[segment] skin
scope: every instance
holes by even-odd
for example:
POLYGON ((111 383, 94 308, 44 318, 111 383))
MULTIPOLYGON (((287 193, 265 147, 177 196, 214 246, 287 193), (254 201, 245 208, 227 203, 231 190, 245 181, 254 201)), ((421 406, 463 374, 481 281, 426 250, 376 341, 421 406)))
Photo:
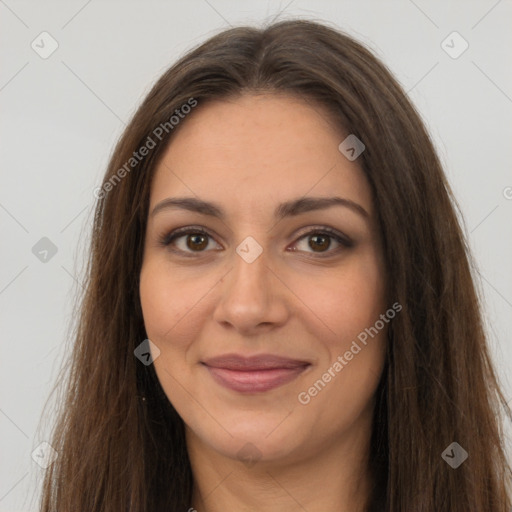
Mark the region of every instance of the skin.
POLYGON ((347 351, 360 332, 373 325, 388 308, 381 244, 370 189, 357 161, 350 162, 337 148, 345 136, 320 107, 289 96, 265 94, 247 94, 240 97, 201 105, 185 119, 165 152, 153 178, 140 284, 140 295, 147 335, 161 352, 153 364, 164 391, 185 422, 187 445, 195 481, 192 506, 200 512, 233 510, 296 511, 363 511, 371 484, 367 469, 374 396, 385 362, 386 326, 306 405, 299 402, 298 394, 307 390, 347 351), (206 358, 233 352, 245 355, 268 353, 309 361, 312 365, 293 381, 263 393, 242 394, 219 386, 202 363, 206 358), (350 208, 338 205, 277 220, 272 214, 279 203, 305 196, 328 197, 335 195, 352 200, 366 210, 367 218, 350 208), (225 220, 173 207, 151 214, 156 205, 168 197, 192 196, 217 203, 225 210, 225 220), (172 230, 185 226, 202 227, 212 235, 204 239, 185 234, 166 247, 158 241, 172 230), (355 244, 348 248, 331 239, 331 245, 306 232, 327 226, 348 236, 355 244), (259 257, 249 264, 235 250, 250 235, 263 249, 259 257), (245 460, 238 452, 249 442, 255 461, 245 460), (172 248, 186 252, 192 257, 172 252, 172 248))

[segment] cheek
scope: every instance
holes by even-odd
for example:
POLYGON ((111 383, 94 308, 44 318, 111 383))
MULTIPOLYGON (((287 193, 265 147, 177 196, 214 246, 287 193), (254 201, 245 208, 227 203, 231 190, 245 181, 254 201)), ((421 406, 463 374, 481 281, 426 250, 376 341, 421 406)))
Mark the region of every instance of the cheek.
POLYGON ((383 323, 380 319, 389 307, 385 301, 383 275, 375 260, 361 258, 350 267, 350 271, 338 273, 333 280, 316 288, 311 300, 318 305, 314 311, 330 329, 322 328, 314 333, 314 337, 323 340, 318 352, 324 354, 315 372, 303 383, 298 400, 306 413, 315 414, 319 422, 330 426, 329 431, 334 435, 338 433, 340 428, 347 428, 371 406, 371 401, 381 377, 386 355, 388 323, 383 323))
POLYGON ((196 273, 191 273, 169 266, 168 262, 156 257, 150 257, 144 264, 141 271, 139 292, 145 327, 148 338, 158 346, 164 357, 160 359, 169 361, 174 366, 183 362, 183 358, 194 357, 194 341, 198 339, 205 324, 212 315, 211 294, 218 281, 215 275, 206 274, 202 277, 198 277, 196 273))
POLYGON ((322 337, 338 348, 342 349, 348 340, 355 337, 366 328, 374 324, 381 314, 386 311, 384 274, 378 259, 372 251, 357 254, 345 265, 333 270, 328 276, 324 273, 318 275, 317 280, 310 275, 301 278, 295 277, 294 293, 301 298, 305 308, 309 310, 321 321, 323 336, 317 333, 317 337, 322 337))
POLYGON ((390 307, 385 300, 385 274, 379 260, 373 252, 369 252, 354 259, 346 271, 340 271, 333 282, 323 287, 324 295, 321 300, 322 307, 320 311, 325 322, 336 335, 330 336, 326 348, 329 353, 329 363, 318 369, 309 381, 309 388, 304 389, 306 399, 310 398, 320 417, 329 422, 337 423, 338 409, 329 404, 336 403, 342 404, 346 420, 358 417, 370 402, 381 376, 385 360, 388 324, 381 321, 381 316, 390 307), (374 328, 378 321, 378 329, 374 328))
POLYGON ((140 297, 146 331, 149 338, 160 344, 177 330, 183 320, 191 310, 194 302, 194 291, 192 286, 186 282, 177 282, 175 273, 170 272, 164 268, 166 266, 154 261, 150 261, 142 266, 140 281, 140 297))

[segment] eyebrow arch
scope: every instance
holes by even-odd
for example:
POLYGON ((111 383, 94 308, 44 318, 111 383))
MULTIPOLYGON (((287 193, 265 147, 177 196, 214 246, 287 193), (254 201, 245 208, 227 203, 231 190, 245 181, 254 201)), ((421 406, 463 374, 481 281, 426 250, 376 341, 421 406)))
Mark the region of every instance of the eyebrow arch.
MULTIPOLYGON (((274 217, 277 219, 298 215, 307 212, 324 209, 334 206, 341 206, 346 207, 357 213, 367 221, 370 217, 367 211, 360 205, 349 199, 335 196, 333 197, 304 197, 292 200, 280 204, 275 208, 274 217)), ((194 197, 181 197, 179 198, 168 198, 162 201, 155 206, 150 215, 152 217, 159 212, 168 209, 177 208, 215 217, 225 221, 226 214, 218 204, 198 199, 194 197)))

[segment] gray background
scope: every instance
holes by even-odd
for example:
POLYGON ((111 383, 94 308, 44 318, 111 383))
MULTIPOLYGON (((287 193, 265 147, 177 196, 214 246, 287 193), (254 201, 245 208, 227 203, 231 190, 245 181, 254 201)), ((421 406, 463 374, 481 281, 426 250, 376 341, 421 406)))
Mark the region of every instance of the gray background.
MULTIPOLYGON (((81 286, 83 256, 88 243, 95 188, 100 184, 110 153, 126 122, 158 76, 189 48, 230 25, 258 23, 281 12, 280 19, 297 16, 332 22, 370 47, 390 67, 420 111, 432 135, 463 212, 465 227, 479 270, 492 352, 508 399, 512 399, 510 371, 512 364, 512 271, 511 266, 512 162, 512 77, 510 53, 512 46, 512 3, 508 1, 447 2, 419 0, 383 1, 261 1, 195 0, 186 2, 156 1, 70 1, 62 2, 0 0, 0 29, 2 66, 0 70, 1 134, 1 159, 0 220, 2 239, 0 270, 0 303, 2 352, 0 378, 0 512, 37 510, 38 483, 44 471, 30 456, 39 443, 48 439, 49 425, 39 424, 43 406, 72 341, 68 329, 76 295, 81 286), (453 59, 440 44, 455 30, 470 44, 468 50, 453 59), (38 36, 45 30, 58 42, 58 49, 45 60, 31 47, 32 41, 48 50, 51 42, 38 36), (45 236, 58 248, 56 254, 37 254, 31 249, 45 236)), ((450 52, 460 52, 462 42, 449 37, 450 52)), ((507 425, 509 447, 512 432, 507 425)))

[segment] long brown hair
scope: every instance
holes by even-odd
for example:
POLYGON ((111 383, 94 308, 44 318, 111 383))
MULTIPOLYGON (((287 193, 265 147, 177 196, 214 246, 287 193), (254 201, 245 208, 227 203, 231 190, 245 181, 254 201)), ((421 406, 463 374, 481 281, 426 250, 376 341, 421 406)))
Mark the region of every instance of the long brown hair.
POLYGON ((280 93, 298 96, 327 113, 346 134, 355 134, 367 147, 358 160, 371 187, 384 243, 384 255, 391 295, 404 309, 393 321, 385 367, 377 392, 369 467, 375 483, 369 510, 429 512, 510 512, 511 502, 508 480, 512 474, 503 445, 503 412, 511 416, 489 356, 467 243, 457 219, 457 208, 431 140, 417 112, 387 68, 368 50, 348 36, 324 24, 300 19, 270 24, 264 28, 242 27, 225 30, 185 55, 158 80, 126 128, 113 153, 97 201, 86 279, 72 355, 58 382, 66 390, 51 443, 60 456, 46 471, 40 511, 186 511, 190 506, 193 477, 185 445, 183 422, 162 390, 152 365, 145 366, 134 355, 134 350, 146 337, 138 290, 152 174, 172 135, 188 120, 184 116, 175 124, 169 121, 183 105, 195 103, 195 111, 207 102, 252 92, 280 93), (470 455, 456 470, 441 455, 455 441, 470 455), (130 161, 141 146, 148 146, 149 137, 157 144, 144 156, 130 161))

